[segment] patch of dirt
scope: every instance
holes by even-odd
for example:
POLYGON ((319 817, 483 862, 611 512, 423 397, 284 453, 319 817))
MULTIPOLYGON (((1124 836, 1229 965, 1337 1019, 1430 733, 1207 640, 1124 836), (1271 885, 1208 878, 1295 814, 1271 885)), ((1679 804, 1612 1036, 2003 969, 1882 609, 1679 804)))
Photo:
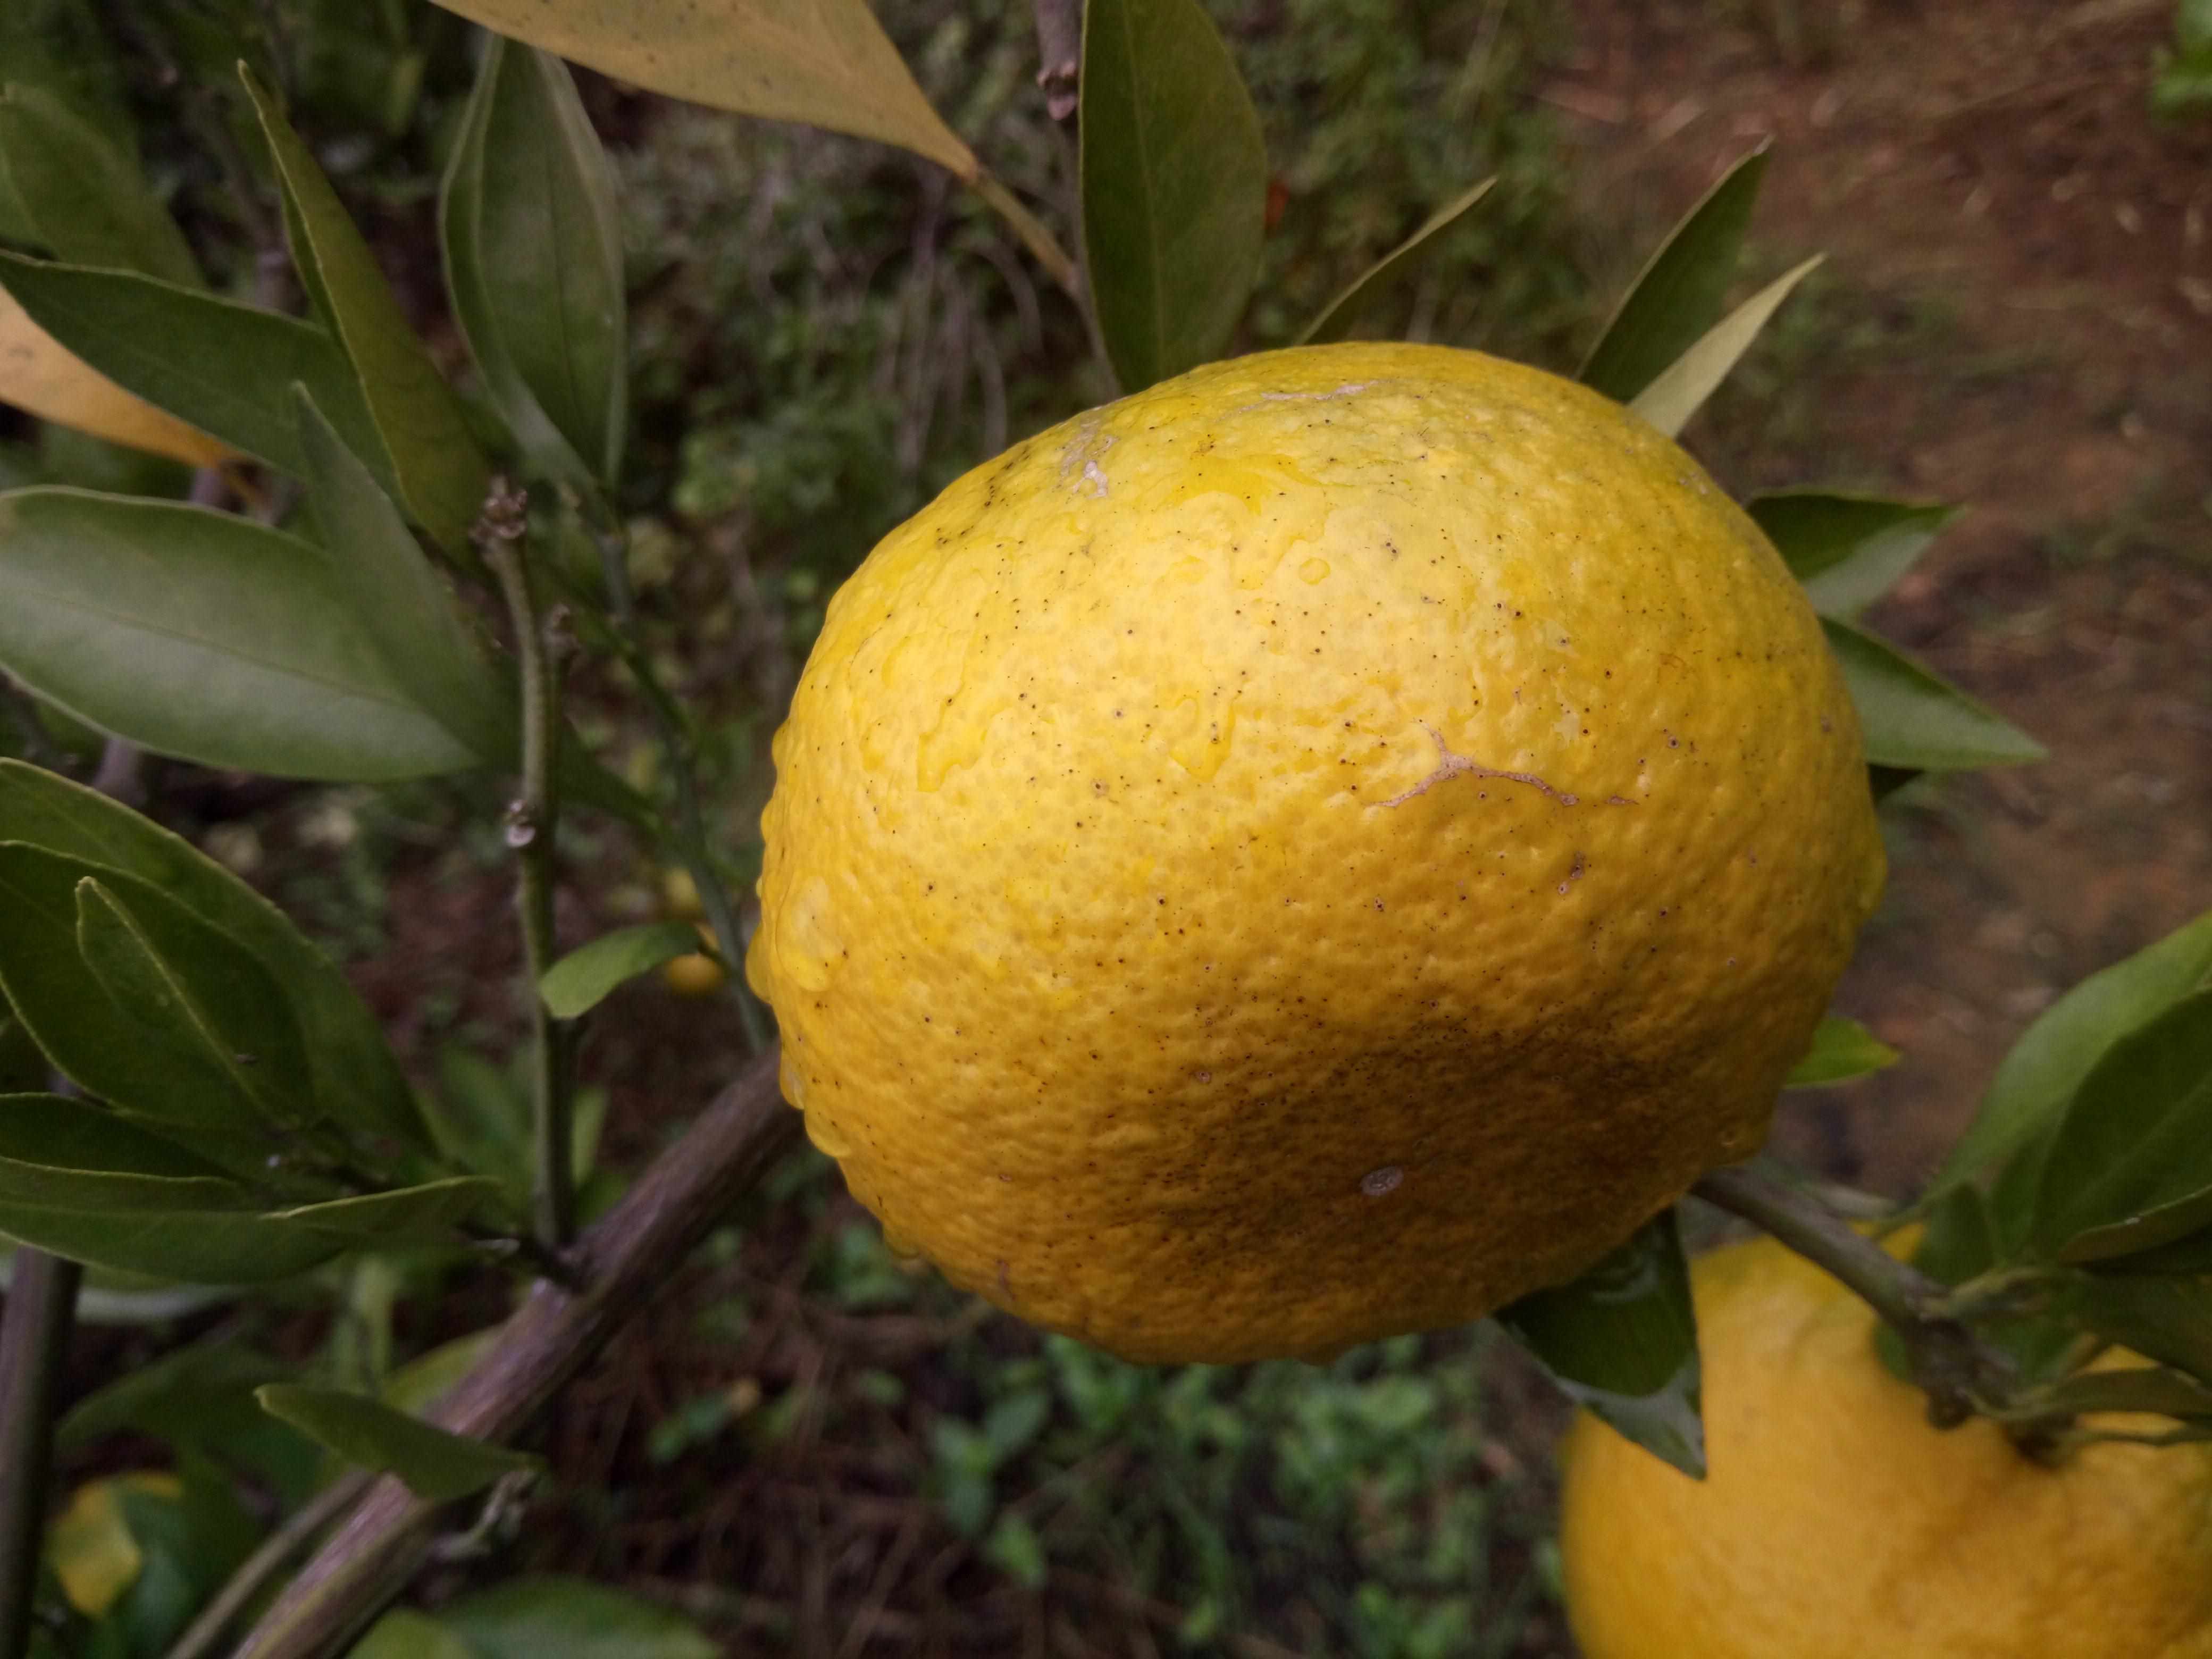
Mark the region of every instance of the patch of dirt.
POLYGON ((2147 112, 2154 55, 2172 23, 2165 0, 2021 3, 1644 4, 1584 3, 1578 54, 1545 94, 1576 128, 1584 160, 1577 186, 1633 258, 1752 144, 1773 143, 1753 241, 1774 265, 1824 248, 1831 258, 1815 324, 1784 366, 1795 380, 1721 398, 1689 440, 1733 487, 1841 482, 1971 507, 1869 621, 2035 736, 2051 751, 2045 764, 1925 784, 1891 817, 1892 886, 1839 1000, 1907 1056, 1894 1070, 1845 1091, 1784 1104, 1783 1146, 1839 1176, 1898 1193, 1923 1178, 1965 1123, 1996 1060, 2024 1025, 2067 986, 2212 907, 2212 122, 2162 127, 2147 112))

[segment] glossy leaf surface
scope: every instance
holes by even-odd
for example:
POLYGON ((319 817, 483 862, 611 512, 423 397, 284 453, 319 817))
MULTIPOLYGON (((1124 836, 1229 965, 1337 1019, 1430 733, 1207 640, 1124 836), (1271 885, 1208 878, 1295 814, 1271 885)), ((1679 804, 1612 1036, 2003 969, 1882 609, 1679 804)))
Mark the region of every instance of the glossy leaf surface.
POLYGON ((1267 161, 1256 112, 1224 43, 1197 0, 1093 0, 1085 7, 1079 166, 1085 244, 1097 322, 1123 392, 1133 392, 1212 360, 1224 349, 1252 291, 1264 232, 1267 161))
POLYGON ((494 37, 489 44, 441 196, 441 227, 447 283, 455 313, 494 401, 538 471, 587 489, 613 487, 621 465, 626 413, 626 307, 622 234, 612 174, 564 64, 551 54, 494 37))
POLYGON ((483 1197, 484 1183, 471 1181, 441 1183, 311 1206, 269 1212, 209 1207, 169 1210, 137 1207, 126 1212, 0 1200, 0 1233, 88 1265, 169 1279, 211 1284, 262 1284, 296 1274, 347 1251, 393 1239, 419 1240, 464 1218, 483 1197))
POLYGON ((805 123, 904 147, 943 165, 965 180, 979 170, 974 153, 939 117, 864 0, 694 0, 684 5, 638 5, 629 0, 438 0, 441 4, 493 30, 650 90, 746 114, 805 123))
POLYGON ((1821 615, 1853 620, 1911 568, 1959 510, 1952 507, 1816 490, 1792 490, 1752 497, 1745 509, 1775 544, 1821 615))
POLYGON ((1581 381, 1624 404, 1633 400, 1696 344, 1720 319, 1728 288, 1734 278, 1768 157, 1764 146, 1741 159, 1683 218, 1632 284, 1578 374, 1581 381))
POLYGON ((302 470, 289 387, 304 383, 355 449, 389 483, 389 466, 351 368, 331 336, 316 325, 140 275, 34 261, 0 252, 0 283, 35 325, 94 372, 208 437, 202 441, 220 456, 224 444, 296 476, 302 470))
POLYGON ((2041 1251, 2071 1261, 2097 1261, 2169 1244, 2212 1224, 2212 990, 2195 991, 2112 1044, 2082 1079, 2060 1120, 2035 1201, 2030 1241, 2041 1251))
POLYGON ((1825 1018, 1816 1030, 1809 1050, 1784 1079, 1784 1088, 1814 1087, 1842 1083, 1881 1070, 1897 1062, 1901 1056, 1855 1020, 1832 1016, 1825 1018))
POLYGON ((518 751, 518 718, 512 684, 490 662, 466 623, 447 581, 430 563, 398 510, 301 386, 294 389, 304 473, 320 536, 319 551, 331 588, 411 702, 486 765, 512 766, 518 751))
POLYGON ((234 516, 190 506, 42 487, 0 495, 0 663, 33 690, 92 725, 164 755, 276 775, 347 781, 389 781, 467 769, 479 758, 414 701, 313 544, 234 516))
POLYGON ((248 70, 241 72, 283 190, 295 263, 322 317, 349 362, 387 458, 398 496, 412 514, 448 552, 462 553, 485 497, 489 469, 457 401, 405 319, 372 252, 313 156, 283 117, 272 95, 248 70))
POLYGON ((1535 1355, 1566 1394, 1620 1432, 1687 1474, 1702 1479, 1705 1469, 1705 1438, 1700 1413, 1700 1371, 1691 1288, 1675 1213, 1670 1209, 1645 1224, 1632 1238, 1573 1283, 1521 1298, 1498 1314, 1498 1322, 1535 1355))
POLYGON ((1862 725, 1868 760, 1879 766, 1939 771, 2030 763, 2045 758, 2043 747, 1960 690, 1947 683, 1882 640, 1832 617, 1823 617, 1823 628, 1844 673, 1862 725))
POLYGON ((548 971, 539 988, 547 1006, 558 1018, 574 1018, 588 1011, 623 982, 677 957, 699 951, 702 943, 696 930, 688 922, 667 921, 637 925, 605 934, 564 957, 548 971))
POLYGON ((398 1476, 418 1496, 434 1503, 449 1501, 483 1489, 507 1474, 540 1467, 541 1459, 445 1431, 366 1395, 288 1383, 270 1383, 256 1390, 263 1407, 354 1465, 398 1476))
POLYGON ((247 884, 176 836, 98 792, 22 763, 0 759, 0 842, 21 841, 148 884, 249 951, 287 999, 316 1069, 316 1096, 325 1110, 342 1125, 421 1146, 428 1143, 411 1092, 373 1016, 335 965, 277 909, 247 884))
POLYGON ((11 292, 0 288, 0 403, 93 436, 197 466, 216 465, 230 457, 230 452, 210 436, 128 392, 70 351, 32 318, 11 292))
POLYGON ((2155 943, 2080 982, 2040 1014, 2002 1060, 1972 1122, 1950 1152, 1936 1181, 1938 1186, 1965 1179, 2007 1158, 2055 1124, 2080 1085, 2116 1042, 2160 1014, 2191 992, 2212 984, 2212 911, 2155 943))
POLYGON ((1674 437, 1730 373, 1794 288, 1822 262, 1817 255, 1784 274, 1742 304, 1699 338, 1634 397, 1629 406, 1663 434, 1674 437))
POLYGON ((82 264, 132 270, 191 287, 202 280, 189 245, 169 213, 148 186, 135 155, 63 99, 42 87, 9 83, 0 93, 0 167, 37 240, 62 259, 82 264))
POLYGON ((1438 234, 1450 227, 1486 195, 1497 182, 1494 176, 1479 183, 1437 211, 1401 244, 1334 298, 1295 343, 1327 343, 1348 338, 1370 306, 1416 273, 1438 234))

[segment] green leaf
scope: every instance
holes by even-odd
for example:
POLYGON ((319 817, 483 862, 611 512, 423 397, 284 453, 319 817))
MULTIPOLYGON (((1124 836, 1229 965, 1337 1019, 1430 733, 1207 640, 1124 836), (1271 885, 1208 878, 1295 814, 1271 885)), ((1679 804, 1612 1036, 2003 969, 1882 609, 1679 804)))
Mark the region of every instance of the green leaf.
POLYGON ((689 922, 665 921, 634 926, 607 933, 561 958, 540 981, 540 994, 549 1010, 558 1018, 571 1019, 586 1012, 623 982, 677 957, 702 949, 698 933, 689 922))
POLYGON ((1823 261, 1815 255, 1775 280, 1714 326, 1635 396, 1629 407, 1668 437, 1676 436, 1730 372, 1794 288, 1823 261))
POLYGON ((321 413, 305 386, 294 387, 304 468, 331 586, 411 702, 488 765, 513 767, 518 751, 519 731, 513 688, 487 659, 465 623, 448 586, 422 552, 399 512, 321 413))
MULTIPOLYGON (((44 1088, 51 1075, 51 1066, 20 1021, 9 1012, 0 1012, 0 1094, 36 1093, 44 1088)), ((0 1002, 0 1010, 4 1010, 4 1002, 0 1002)))
POLYGON ((528 1205, 531 1173, 526 1102, 505 1073, 478 1054, 449 1044, 437 1054, 437 1093, 425 1106, 436 1143, 448 1160, 497 1182, 518 1211, 528 1205))
POLYGON ((1416 271, 1437 234, 1453 224, 1488 192, 1497 181, 1494 175, 1476 185, 1432 215, 1407 239, 1334 298, 1294 343, 1328 343, 1346 339, 1368 308, 1416 271))
POLYGON ((451 1229, 469 1217, 492 1192, 494 1184, 478 1176, 455 1177, 271 1212, 272 1217, 362 1245, 374 1243, 443 1243, 454 1242, 451 1229))
POLYGON ((66 1097, 34 1094, 0 1096, 0 1198, 69 1207, 123 1209, 146 1204, 171 1208, 240 1207, 250 1196, 222 1168, 88 1102, 66 1097))
POLYGON ((2212 1388, 2181 1372, 2160 1368, 2138 1367, 2080 1372, 2054 1385, 2043 1398, 2054 1409, 2073 1413, 2151 1413, 2171 1416, 2186 1421, 2212 1421, 2212 1388))
POLYGON ((2212 1383, 2212 1279, 2203 1277, 2139 1277, 2100 1273, 2094 1277, 2077 1304, 2080 1320, 2096 1334, 2151 1359, 2185 1370, 2206 1383, 2212 1383))
POLYGON ((1954 1147, 1936 1178, 1938 1185, 1958 1182, 2009 1158, 2055 1124, 2087 1078, 2120 1038, 2148 1024, 2193 991, 2212 985, 2212 911, 2160 940, 2081 982, 2041 1014, 2008 1051, 1966 1132, 1954 1147))
POLYGON ((131 270, 188 287, 199 286, 202 278, 189 245, 167 210, 148 187, 136 160, 112 136, 52 92, 35 86, 9 83, 0 93, 0 169, 38 242, 73 264, 131 270))
POLYGON ((622 236, 613 176, 564 64, 551 54, 491 37, 441 190, 441 228, 447 283, 453 308, 490 395, 535 469, 585 490, 614 486, 621 466, 626 413, 626 303, 622 236))
POLYGON ((78 954, 118 1010, 137 1024, 149 1046, 221 1078, 268 1123, 295 1128, 314 1122, 313 1082, 301 1037, 282 993, 250 952, 173 902, 132 881, 86 875, 76 885, 78 954))
POLYGON ((441 1345, 393 1370, 385 1380, 379 1394, 385 1405, 420 1418, 471 1372, 497 1344, 505 1327, 495 1324, 441 1345))
POLYGON ((2166 1245, 2212 1224, 2212 989, 2193 992, 2112 1044, 2083 1079, 2060 1120, 2036 1196, 2029 1241, 2041 1252, 2069 1261, 2096 1261, 2166 1245))
POLYGON ((449 1604, 440 1613, 441 1623, 467 1644, 479 1659, 714 1659, 722 1650, 680 1615, 593 1582, 549 1576, 516 1577, 449 1604))
POLYGON ((1631 287, 1579 372, 1578 379, 1603 394, 1624 404, 1637 398, 1720 320, 1727 289, 1734 277, 1769 155, 1764 143, 1740 161, 1679 223, 1631 287))
POLYGON ((349 1127, 427 1147, 427 1135, 404 1077, 375 1020, 335 965, 276 908, 238 877, 150 820, 94 790, 21 763, 0 760, 0 842, 21 841, 148 884, 252 952, 289 1005, 315 1070, 315 1095, 325 1115, 349 1127))
POLYGON ((326 780, 383 781, 465 769, 480 758, 414 700, 313 544, 237 517, 191 506, 41 487, 0 495, 0 663, 33 691, 92 724, 154 750, 212 766, 326 780))
POLYGON ((474 1650, 447 1631, 432 1617, 404 1607, 388 1611, 349 1652, 346 1659, 479 1659, 474 1650))
POLYGON ((974 152, 939 118, 864 0, 692 0, 687 4, 641 6, 620 0, 440 0, 441 4, 488 27, 640 87, 713 106, 777 120, 797 121, 898 145, 937 161, 968 182, 977 178, 974 152))
POLYGON ((389 460, 398 494, 410 513, 449 553, 464 556, 486 494, 490 470, 457 400, 410 327, 371 251, 308 150, 283 118, 273 97, 243 63, 240 76, 253 104, 283 187, 295 260, 302 279, 354 371, 389 460))
POLYGON ((132 1434, 166 1441, 186 1456, 250 1472, 271 1488, 286 1506, 304 1501, 322 1478, 322 1450, 261 1410, 252 1392, 263 1383, 288 1379, 295 1367, 245 1346, 222 1328, 213 1335, 172 1351, 122 1374, 73 1407, 55 1429, 57 1448, 80 1448, 110 1436, 132 1434))
POLYGON ((1948 684, 1884 641, 1829 616, 1821 619, 1828 642, 1838 660, 1861 721, 1868 760, 1877 766, 1937 771, 2033 763, 2045 757, 2041 745, 1957 688, 1948 684))
POLYGON ((72 1407, 55 1427, 57 1448, 75 1448, 116 1433, 136 1432, 168 1440, 188 1437, 198 1417, 229 1401, 251 1399, 251 1391, 264 1383, 285 1379, 295 1368, 283 1361, 240 1346, 233 1337, 222 1336, 180 1347, 122 1374, 72 1407))
POLYGON ((1571 1284, 1526 1296, 1499 1312, 1498 1321, 1534 1353, 1565 1394, 1628 1438, 1693 1478, 1705 1478, 1705 1439, 1700 1412, 1700 1374, 1693 1307, 1675 1212, 1671 1208, 1644 1224, 1634 1237, 1571 1284))
POLYGON ((263 1112, 227 1071, 179 1041, 157 1012, 119 1001, 78 950, 77 887, 88 877, 102 877, 127 896, 135 912, 161 917, 161 933, 229 982, 225 994, 252 992, 256 963, 240 949, 154 887, 21 843, 0 843, 0 902, 9 922, 0 932, 0 987, 52 1063, 84 1090, 143 1116, 194 1131, 194 1145, 212 1154, 221 1144, 233 1166, 281 1149, 263 1112))
POLYGON ((1905 573, 1960 510, 1948 505, 1893 501, 1870 496, 1801 489, 1754 496, 1745 503, 1745 509, 1777 547, 1821 615, 1852 621, 1905 573))
POLYGON ((392 484, 389 462, 349 363, 326 331, 298 319, 134 273, 40 262, 0 252, 0 283, 34 324, 79 360, 128 392, 230 447, 296 476, 303 471, 289 387, 301 382, 386 485, 392 484))
POLYGON ((1124 391, 1133 392, 1211 361, 1222 351, 1244 309, 1256 275, 1264 233, 1267 161, 1257 113, 1224 45, 1198 0, 1093 0, 1085 7, 1079 148, 1082 215, 1094 309, 1109 358, 1124 391))
POLYGON ((418 1497, 434 1503, 448 1502, 484 1488, 510 1473, 542 1468, 542 1459, 476 1439, 452 1434, 368 1396, 294 1384, 270 1383, 255 1391, 264 1408, 351 1463, 400 1478, 418 1497))
POLYGON ((2041 1013, 2002 1060, 1972 1123, 1948 1155, 1936 1180, 1938 1186, 1960 1182, 2008 1158, 2054 1124, 2090 1073, 2118 1039, 2154 1018, 2190 993, 2212 983, 2212 910, 2139 952, 2082 981, 2041 1013))
POLYGON ((1843 1083, 1881 1070, 1897 1062, 1901 1055, 1875 1037, 1860 1023, 1840 1017, 1826 1017, 1814 1032, 1811 1048, 1784 1079, 1784 1088, 1815 1087, 1843 1083))
POLYGON ((351 1249, 393 1242, 422 1242, 465 1217, 482 1200, 489 1183, 470 1180, 444 1182, 281 1210, 138 1208, 125 1212, 0 1200, 0 1234, 88 1265, 180 1281, 210 1284, 260 1284, 293 1276, 351 1249))

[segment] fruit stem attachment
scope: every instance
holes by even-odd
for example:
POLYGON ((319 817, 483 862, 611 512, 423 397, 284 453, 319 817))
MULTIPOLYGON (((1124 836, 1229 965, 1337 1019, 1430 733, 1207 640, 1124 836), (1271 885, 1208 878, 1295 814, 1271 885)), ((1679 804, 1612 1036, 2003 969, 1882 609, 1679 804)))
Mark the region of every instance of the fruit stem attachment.
POLYGON ((538 988, 556 955, 553 906, 554 851, 560 804, 557 787, 562 661, 549 636, 555 623, 540 613, 526 546, 528 496, 502 477, 494 477, 471 538, 497 581, 508 611, 521 687, 520 794, 510 807, 505 840, 517 855, 519 918, 524 947, 532 1054, 533 1225, 543 1247, 557 1253, 574 1234, 574 1180, 571 1158, 573 1057, 568 1023, 555 1019, 538 988))
POLYGON ((4 1310, 0 1311, 0 1659, 21 1659, 28 1644, 52 1459, 52 1417, 82 1271, 80 1265, 25 1245, 15 1249, 4 1310))
POLYGON ((738 1008, 749 1052, 763 1052, 771 1039, 765 1015, 743 979, 744 941, 734 904, 709 855, 692 757, 681 713, 660 682, 647 653, 636 643, 636 602, 628 568, 628 536, 609 514, 597 510, 591 514, 589 528, 600 553, 603 581, 614 625, 609 642, 640 686, 676 797, 676 823, 669 840, 692 879, 720 954, 732 972, 738 1008))
POLYGON ((1981 1342, 1953 1312, 1948 1288, 1885 1250, 1814 1198, 1744 1165, 1711 1170, 1692 1187, 1692 1194, 1766 1231, 1783 1243, 1821 1267, 1868 1303, 1899 1334, 1914 1379, 1929 1396, 1929 1420, 1940 1429, 1957 1426, 1976 1413, 1982 1402, 2009 1397, 2015 1385, 2014 1369, 2008 1358, 1981 1342))

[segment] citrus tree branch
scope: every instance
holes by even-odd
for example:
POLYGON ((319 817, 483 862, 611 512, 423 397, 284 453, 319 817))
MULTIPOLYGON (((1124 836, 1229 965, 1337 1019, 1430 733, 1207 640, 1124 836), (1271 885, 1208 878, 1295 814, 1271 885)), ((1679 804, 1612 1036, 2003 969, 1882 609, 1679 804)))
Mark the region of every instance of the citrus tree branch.
MULTIPOLYGON (((641 1175, 617 1205, 583 1235, 573 1252, 585 1288, 574 1293, 541 1280, 507 1324, 484 1360, 440 1402, 430 1419, 453 1432, 495 1442, 509 1440, 671 1279, 672 1268, 725 1219, 732 1205, 796 1141, 801 1120, 780 1100, 773 1048, 725 1088, 690 1129, 641 1175)), ((323 1659, 339 1653, 406 1583, 428 1552, 440 1510, 386 1477, 331 1536, 248 1635, 234 1659, 323 1659)))
POLYGON ((0 1659, 20 1659, 28 1643, 52 1458, 51 1420, 82 1273, 80 1265, 22 1245, 15 1250, 4 1310, 0 1310, 0 1659))
POLYGON ((1041 65, 1036 80, 1046 94, 1048 112, 1054 122, 1066 122, 1076 113, 1078 102, 1082 28, 1079 0, 1035 0, 1034 11, 1041 65))
POLYGON ((220 1592, 201 1611, 168 1650, 164 1659, 199 1659, 214 1650, 225 1632, 269 1583, 323 1530, 362 1498, 374 1478, 361 1471, 333 1481, 288 1519, 242 1562, 220 1592))
POLYGON ((2015 1367, 2002 1353, 1982 1341, 1952 1312, 1951 1294, 1944 1285, 1895 1257, 1809 1195, 1743 1165, 1709 1171, 1690 1190, 1699 1198, 1754 1224, 1826 1271, 1869 1304, 1901 1337, 1914 1378, 1928 1395, 1929 1419, 1939 1427, 1957 1426, 1983 1405, 2007 1401, 2016 1386, 2015 1367))
POLYGON ((572 1071, 566 1026, 548 1011, 538 987, 556 957, 553 908, 554 851, 558 823, 557 763, 560 733, 560 663, 547 640, 526 550, 526 496, 495 477, 472 538, 496 580, 507 608, 520 678, 522 714, 521 793, 510 812, 506 839, 517 854, 520 929, 525 948, 527 1002, 533 1055, 533 1218, 538 1243, 557 1253, 574 1231, 574 1180, 571 1162, 572 1071))

